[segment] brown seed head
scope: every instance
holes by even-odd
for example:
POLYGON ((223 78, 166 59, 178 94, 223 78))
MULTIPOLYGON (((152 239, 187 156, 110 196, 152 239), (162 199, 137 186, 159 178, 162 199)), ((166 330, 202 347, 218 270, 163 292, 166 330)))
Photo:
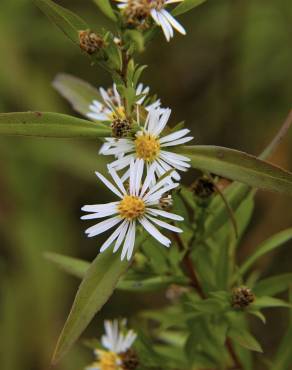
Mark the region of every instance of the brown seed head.
POLYGON ((127 136, 129 133, 131 129, 131 125, 129 121, 125 119, 116 118, 111 124, 112 132, 112 136, 117 138, 121 138, 127 136))
POLYGON ((87 53, 91 55, 98 51, 99 50, 104 46, 104 42, 102 38, 103 37, 101 37, 95 33, 89 30, 82 30, 84 31, 79 31, 79 38, 80 48, 86 52, 87 53))
POLYGON ((126 22, 128 26, 133 27, 140 29, 146 29, 150 26, 149 25, 147 21, 150 15, 151 7, 151 3, 147 0, 129 0, 126 8, 125 8, 123 12, 126 22))
POLYGON ((231 303, 232 307, 237 308, 245 308, 249 306, 255 300, 255 296, 249 288, 245 286, 240 286, 242 287, 237 287, 233 289, 231 303))
POLYGON ((215 188, 214 184, 208 177, 204 176, 202 176, 196 180, 192 186, 192 189, 197 196, 204 199, 208 198, 215 192, 215 188))
POLYGON ((139 365, 139 360, 136 351, 132 349, 129 349, 125 352, 120 354, 121 362, 122 362, 121 366, 123 370, 135 370, 139 365))

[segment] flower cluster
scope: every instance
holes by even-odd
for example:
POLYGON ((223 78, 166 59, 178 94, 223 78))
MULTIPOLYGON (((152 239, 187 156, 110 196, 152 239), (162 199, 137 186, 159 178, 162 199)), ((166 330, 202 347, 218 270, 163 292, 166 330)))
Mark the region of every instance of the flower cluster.
POLYGON ((118 320, 108 321, 108 320, 104 322, 105 334, 101 338, 101 344, 102 348, 95 348, 94 353, 96 359, 93 363, 85 368, 85 370, 135 370, 139 363, 135 352, 131 348, 137 336, 133 330, 125 331, 125 320, 119 322, 118 320))
POLYGON ((172 111, 168 108, 162 108, 159 100, 152 101, 149 105, 147 95, 150 89, 139 84, 136 89, 136 101, 132 116, 128 115, 122 98, 115 84, 109 90, 99 89, 101 100, 95 100, 89 105, 87 116, 96 122, 100 121, 111 126, 112 130, 112 137, 105 138, 105 142, 102 146, 99 153, 106 156, 113 156, 114 160, 108 164, 108 170, 111 180, 96 171, 97 178, 111 191, 118 197, 118 201, 102 204, 86 205, 81 209, 89 214, 82 216, 82 220, 105 219, 90 227, 86 231, 87 237, 94 237, 111 229, 116 228, 102 245, 99 252, 103 252, 112 245, 114 254, 121 249, 121 260, 126 259, 131 260, 134 250, 137 227, 146 230, 150 235, 164 246, 169 247, 171 243, 171 239, 162 234, 158 228, 177 233, 183 232, 180 228, 174 225, 174 222, 184 220, 181 216, 167 211, 163 205, 171 202, 171 193, 179 184, 180 176, 179 171, 186 171, 190 166, 188 158, 166 149, 186 143, 193 139, 189 134, 189 129, 181 129, 173 132, 167 126, 172 111))

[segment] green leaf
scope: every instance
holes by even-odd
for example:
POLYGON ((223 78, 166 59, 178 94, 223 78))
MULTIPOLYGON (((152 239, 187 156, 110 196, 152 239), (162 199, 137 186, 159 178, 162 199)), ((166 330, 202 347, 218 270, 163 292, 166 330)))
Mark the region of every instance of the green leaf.
POLYGON ((263 279, 256 283, 255 287, 253 288, 253 292, 257 295, 275 295, 280 293, 288 289, 292 284, 292 273, 287 273, 275 276, 274 276, 264 279, 263 279))
POLYGON ((54 364, 58 362, 63 355, 67 352, 83 332, 94 316, 103 306, 107 301, 113 292, 121 275, 126 271, 131 262, 132 261, 121 261, 119 253, 113 254, 112 249, 107 249, 106 251, 98 255, 92 263, 87 271, 85 276, 79 288, 77 293, 69 315, 58 341, 52 361, 54 364))
POLYGON ((109 0, 93 0, 94 2, 107 17, 114 21, 118 20, 117 19, 112 8, 109 0))
POLYGON ((50 0, 33 0, 34 2, 46 16, 62 30, 67 36, 71 41, 79 45, 79 36, 78 31, 85 30, 89 28, 85 21, 84 21, 78 16, 71 11, 61 6, 50 0))
POLYGON ((44 254, 44 255, 46 259, 55 264, 62 270, 72 275, 82 279, 85 276, 86 272, 90 266, 90 263, 86 261, 80 259, 74 258, 59 254, 55 253, 48 252, 44 254))
POLYGON ((288 330, 282 340, 279 347, 274 360, 273 363, 272 369, 275 370, 291 370, 292 356, 291 346, 292 340, 292 327, 291 324, 288 330))
POLYGON ((238 275, 242 275, 261 257, 267 253, 281 246, 292 238, 292 228, 285 230, 278 233, 274 235, 270 238, 262 243, 250 257, 246 259, 246 260, 239 269, 238 271, 238 275))
POLYGON ((78 112, 85 116, 86 116, 89 111, 89 105, 92 104, 93 100, 101 100, 98 90, 88 83, 78 78, 68 74, 58 74, 53 82, 53 86, 65 99, 69 101, 74 109, 78 112))
POLYGON ((291 173, 271 164, 246 153, 231 149, 222 147, 210 146, 185 146, 175 150, 179 153, 187 156, 191 159, 192 165, 194 168, 213 173, 224 177, 230 179, 241 182, 253 187, 256 187, 272 191, 282 192, 287 194, 292 195, 292 173, 291 173))
POLYGON ((177 6, 175 8, 172 13, 175 16, 177 16, 189 11, 195 7, 199 6, 200 5, 206 1, 207 0, 184 0, 177 6))
POLYGON ((70 116, 56 113, 38 112, 17 112, 15 113, 4 113, 0 114, 0 135, 14 135, 46 137, 64 138, 81 137, 91 139, 108 136, 111 134, 110 129, 100 125, 100 124, 70 116))
POLYGON ((282 307, 292 308, 292 305, 280 299, 272 297, 267 296, 263 297, 258 297, 253 304, 252 303, 253 308, 261 309, 263 308, 282 307))
POLYGON ((258 342, 247 330, 240 328, 236 327, 238 328, 232 328, 228 330, 228 336, 236 342, 243 347, 252 351, 261 352, 263 352, 261 346, 258 342))

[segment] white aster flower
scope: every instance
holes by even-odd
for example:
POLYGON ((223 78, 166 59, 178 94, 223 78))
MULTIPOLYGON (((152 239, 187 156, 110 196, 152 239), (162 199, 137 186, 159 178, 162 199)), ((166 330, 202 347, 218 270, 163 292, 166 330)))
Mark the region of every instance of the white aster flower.
POLYGON ((163 195, 179 185, 176 183, 170 183, 170 176, 167 176, 156 183, 152 187, 154 166, 150 170, 145 178, 142 186, 142 181, 144 165, 144 160, 131 160, 130 167, 129 190, 126 189, 120 178, 114 170, 110 169, 111 176, 115 183, 114 185, 98 172, 96 172, 97 177, 116 195, 120 198, 118 201, 104 204, 90 205, 83 206, 82 210, 91 213, 80 218, 84 219, 97 219, 110 217, 104 221, 100 222, 86 230, 87 237, 94 237, 116 226, 116 229, 109 238, 105 241, 101 247, 100 252, 103 252, 114 243, 113 253, 117 253, 122 244, 121 261, 126 257, 130 261, 134 249, 136 228, 139 223, 149 234, 166 247, 170 247, 171 241, 160 232, 155 225, 162 227, 173 232, 182 232, 182 230, 159 219, 160 216, 172 220, 183 221, 182 217, 166 211, 159 209, 159 202, 163 195))
POLYGON ((129 8, 134 9, 138 9, 141 15, 143 9, 145 17, 148 13, 157 25, 161 27, 165 36, 168 42, 174 35, 173 29, 176 29, 180 33, 184 35, 186 34, 184 27, 165 9, 167 5, 184 1, 185 0, 140 0, 115 0, 121 3, 117 6, 121 9, 125 9, 129 8))
MULTIPOLYGON (((171 175, 176 181, 180 180, 180 176, 176 170, 185 171, 190 167, 189 163, 190 159, 184 156, 164 150, 170 147, 180 145, 190 141, 194 138, 186 135, 191 131, 187 129, 181 129, 165 136, 160 136, 167 123, 171 113, 170 109, 159 110, 157 109, 151 109, 148 114, 145 124, 142 130, 137 132, 134 138, 123 138, 119 139, 111 138, 107 138, 100 150, 100 154, 107 155, 114 155, 117 159, 108 165, 109 168, 113 168, 117 171, 122 170, 128 167, 133 159, 142 159, 147 166, 147 172, 154 166, 155 168, 154 174, 158 177, 160 177, 170 170, 174 170, 171 175)), ((129 177, 129 170, 127 170, 122 179, 123 181, 129 177)))
POLYGON ((125 322, 120 322, 117 320, 110 321, 106 320, 104 324, 105 330, 105 334, 101 338, 101 343, 104 349, 96 349, 94 353, 96 357, 96 361, 90 365, 85 368, 85 370, 122 370, 125 368, 122 363, 126 360, 127 353, 131 348, 137 336, 133 330, 129 330, 125 332, 121 332, 121 327, 125 326, 125 322))
MULTIPOLYGON (((115 84, 107 90, 103 88, 99 89, 102 100, 103 101, 93 100, 89 107, 89 112, 87 113, 87 117, 99 121, 111 121, 117 118, 122 119, 126 119, 124 104, 115 84)), ((149 87, 144 87, 143 83, 139 83, 136 89, 136 96, 144 95, 136 102, 138 105, 142 105, 146 97, 149 92, 149 87)), ((145 108, 147 109, 160 106, 160 101, 158 100, 145 108)))

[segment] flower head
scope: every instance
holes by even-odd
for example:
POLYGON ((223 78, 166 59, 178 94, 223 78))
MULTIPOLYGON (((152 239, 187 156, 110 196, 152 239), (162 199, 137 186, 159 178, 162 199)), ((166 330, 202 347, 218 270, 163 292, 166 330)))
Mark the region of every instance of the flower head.
POLYGON ((154 21, 157 25, 161 27, 168 42, 174 35, 173 28, 185 36, 186 32, 182 25, 165 9, 168 5, 174 3, 181 2, 184 0, 147 0, 149 1, 141 0, 115 0, 119 2, 118 7, 123 10, 128 19, 128 23, 136 25, 139 22, 143 27, 148 17, 151 16, 154 21))
POLYGON ((161 217, 172 220, 183 221, 182 217, 160 209, 160 200, 163 195, 179 185, 176 183, 170 183, 169 175, 155 183, 153 173, 156 167, 152 166, 142 184, 144 161, 140 159, 130 163, 130 169, 129 186, 127 190, 120 178, 114 170, 110 168, 110 174, 115 184, 114 185, 98 172, 96 172, 97 177, 120 199, 118 201, 104 204, 90 205, 83 206, 82 210, 90 214, 81 217, 84 219, 93 219, 108 218, 87 229, 86 234, 90 237, 94 237, 116 226, 116 229, 100 248, 101 253, 114 244, 113 253, 117 252, 123 243, 121 258, 122 261, 125 257, 130 260, 132 256, 135 242, 136 228, 139 224, 158 241, 169 248, 171 241, 160 232, 155 225, 176 232, 182 232, 182 230, 159 219, 161 217))
POLYGON ((92 365, 87 366, 85 370, 126 370, 124 364, 127 359, 127 352, 130 351, 133 344, 137 336, 135 332, 132 330, 127 331, 123 333, 122 329, 126 324, 117 320, 110 321, 106 320, 104 324, 105 330, 105 334, 101 338, 101 343, 104 349, 96 349, 94 353, 96 357, 96 361, 91 364, 92 365))
MULTIPOLYGON (((103 101, 93 100, 89 107, 89 111, 87 114, 88 117, 94 120, 101 121, 108 121, 112 122, 118 119, 121 120, 126 120, 126 114, 124 104, 115 84, 113 84, 112 88, 107 89, 101 88, 99 89, 102 100, 103 101)), ((137 100, 136 104, 140 105, 144 102, 146 95, 149 91, 149 87, 144 87, 141 82, 137 87, 136 92, 136 96, 143 95, 137 100)), ((160 105, 160 101, 156 101, 156 106, 160 105)))
MULTIPOLYGON (((162 137, 162 133, 167 123, 171 113, 170 109, 162 109, 151 108, 149 112, 143 128, 135 134, 135 137, 123 138, 118 140, 113 138, 107 138, 105 143, 100 150, 100 154, 107 155, 114 155, 117 159, 109 164, 109 168, 113 168, 117 171, 122 170, 127 168, 132 160, 140 159, 146 164, 148 171, 153 167, 155 168, 154 174, 158 177, 160 177, 170 170, 174 170, 171 175, 175 180, 179 180, 180 176, 176 170, 185 171, 190 167, 189 158, 178 154, 167 151, 167 147, 177 146, 186 143, 194 138, 186 135, 191 131, 187 129, 181 129, 162 137)), ((127 179, 130 173, 128 169, 123 176, 123 180, 127 179)))

